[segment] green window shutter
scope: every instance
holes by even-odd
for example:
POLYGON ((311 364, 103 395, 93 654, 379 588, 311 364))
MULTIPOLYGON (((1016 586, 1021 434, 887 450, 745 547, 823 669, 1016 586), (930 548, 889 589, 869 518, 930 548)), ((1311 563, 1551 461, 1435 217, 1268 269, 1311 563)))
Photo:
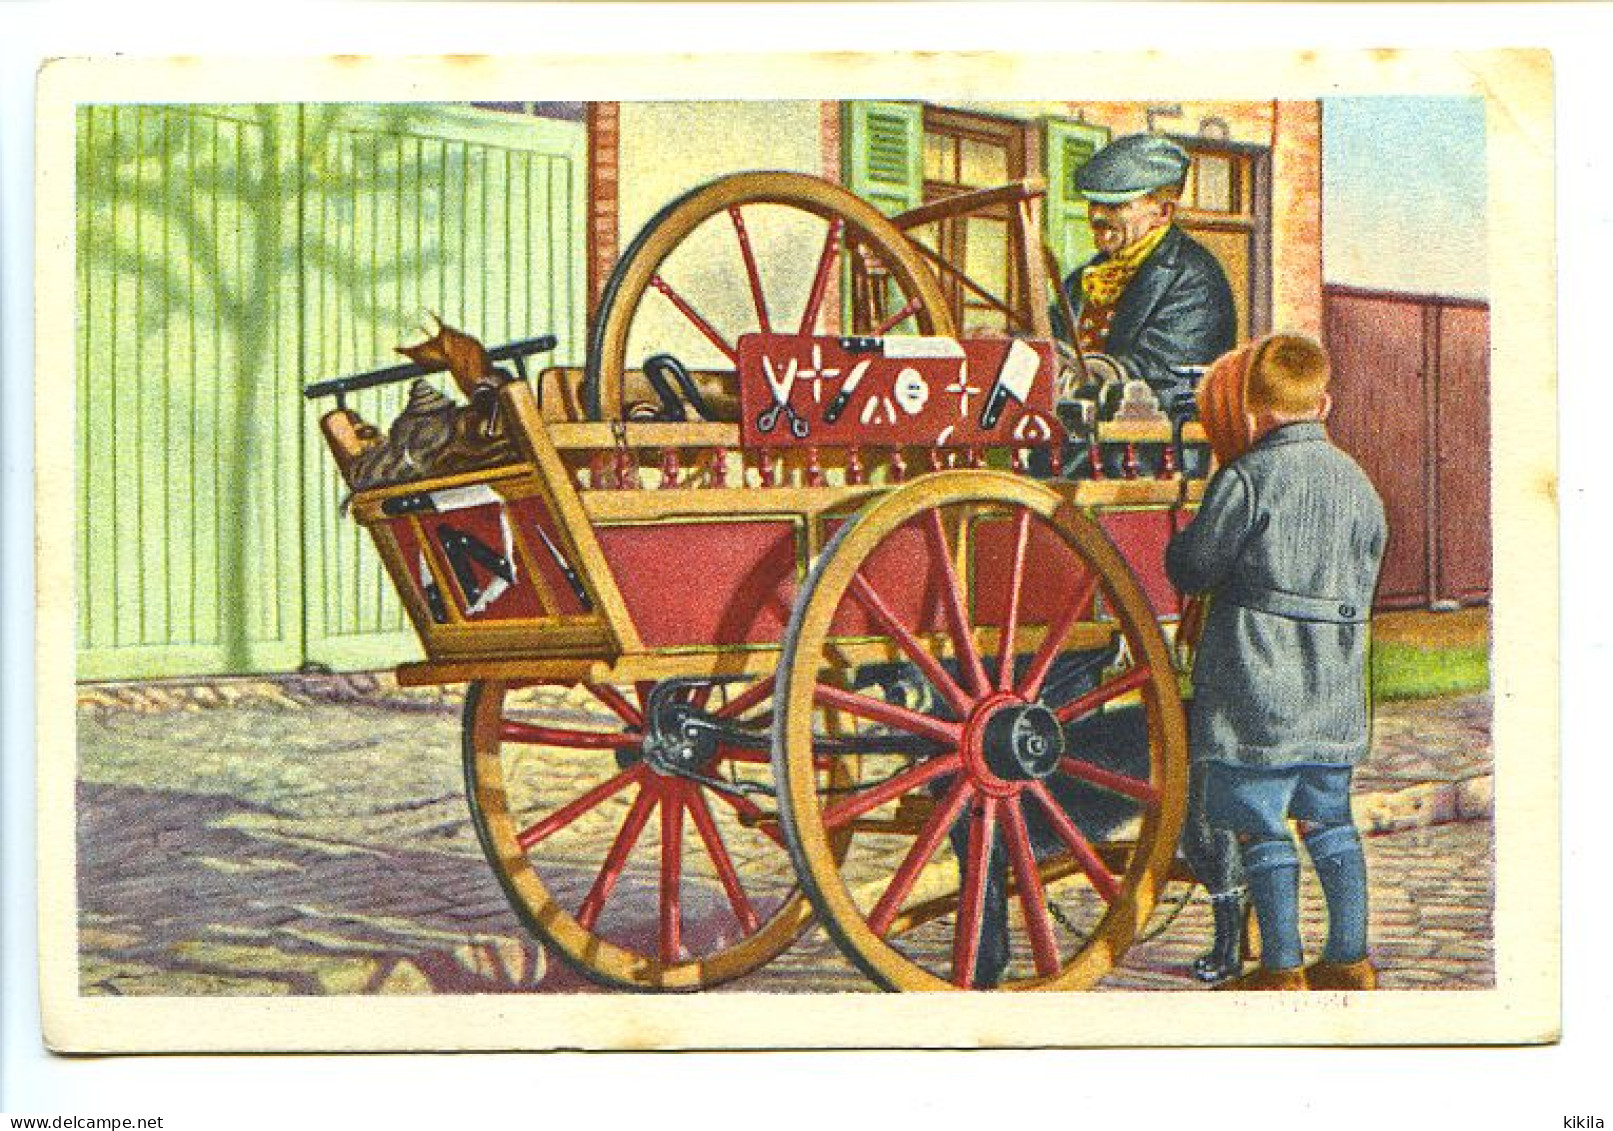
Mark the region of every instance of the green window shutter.
POLYGON ((1046 122, 1045 154, 1048 191, 1045 213, 1047 242, 1056 257, 1062 274, 1066 275, 1092 257, 1096 250, 1088 218, 1086 201, 1076 185, 1076 176, 1081 167, 1109 140, 1110 132, 1107 128, 1055 117, 1046 122))
POLYGON ((915 103, 881 102, 855 102, 846 104, 845 155, 846 184, 853 192, 867 199, 888 216, 919 206, 922 201, 922 107, 915 103))
MULTIPOLYGON (((923 204, 923 108, 917 103, 864 101, 844 104, 844 149, 842 165, 846 187, 870 202, 885 215, 896 215, 923 204)), ((852 286, 849 260, 842 275, 842 326, 852 327, 852 286)), ((887 301, 896 300, 895 284, 888 284, 887 301)), ((912 327, 911 320, 893 329, 907 333, 912 327)))

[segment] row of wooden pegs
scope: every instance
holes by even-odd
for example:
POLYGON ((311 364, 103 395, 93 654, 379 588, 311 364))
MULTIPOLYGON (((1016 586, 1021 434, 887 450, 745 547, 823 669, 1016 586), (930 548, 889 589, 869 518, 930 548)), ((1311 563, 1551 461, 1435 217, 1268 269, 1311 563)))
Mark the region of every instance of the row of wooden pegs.
MULTIPOLYGON (((577 487, 594 490, 759 488, 856 486, 874 482, 886 485, 902 483, 913 473, 907 450, 897 447, 877 449, 874 468, 868 467, 868 453, 859 447, 836 448, 834 466, 825 468, 819 447, 803 448, 805 463, 785 459, 781 453, 755 450, 712 449, 686 463, 677 448, 662 448, 658 465, 646 467, 638 449, 618 446, 594 451, 586 467, 576 469, 577 487)), ((930 471, 988 467, 983 448, 944 449, 928 449, 919 465, 930 471)), ((1136 443, 1127 442, 1120 466, 1120 478, 1131 480, 1143 477, 1136 443)), ((1181 472, 1173 446, 1165 445, 1153 479, 1173 479, 1181 472)), ((1108 479, 1101 448, 1097 444, 1088 448, 1085 479, 1108 479)), ((1011 448, 1009 465, 1014 472, 1028 472, 1030 448, 1011 448)))

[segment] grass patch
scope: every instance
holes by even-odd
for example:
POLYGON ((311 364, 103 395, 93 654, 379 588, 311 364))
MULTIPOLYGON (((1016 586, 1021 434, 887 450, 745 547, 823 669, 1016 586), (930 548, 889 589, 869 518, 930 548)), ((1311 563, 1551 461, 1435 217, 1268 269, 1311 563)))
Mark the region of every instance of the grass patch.
POLYGON ((1484 646, 1427 648, 1391 641, 1374 641, 1372 648, 1370 671, 1374 698, 1379 700, 1416 698, 1477 692, 1489 687, 1488 649, 1484 646))

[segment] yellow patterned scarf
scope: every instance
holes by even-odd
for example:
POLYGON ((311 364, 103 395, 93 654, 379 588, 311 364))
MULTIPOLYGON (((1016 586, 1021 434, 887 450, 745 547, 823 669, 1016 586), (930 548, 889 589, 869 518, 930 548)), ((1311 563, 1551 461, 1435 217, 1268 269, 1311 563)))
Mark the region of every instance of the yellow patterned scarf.
POLYGON ((1170 225, 1161 225, 1130 247, 1116 253, 1106 260, 1086 268, 1081 275, 1081 288, 1084 303, 1105 306, 1115 303, 1145 261, 1163 239, 1170 229, 1170 225))

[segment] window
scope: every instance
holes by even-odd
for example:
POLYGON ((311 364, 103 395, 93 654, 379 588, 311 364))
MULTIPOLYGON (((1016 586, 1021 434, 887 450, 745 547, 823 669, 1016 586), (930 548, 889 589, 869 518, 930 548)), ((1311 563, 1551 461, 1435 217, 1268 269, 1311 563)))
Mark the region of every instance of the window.
MULTIPOLYGON (((926 106, 923 111, 923 164, 922 203, 934 203, 977 189, 999 186, 1026 177, 1029 123, 926 106)), ((1009 217, 1003 208, 983 214, 946 221, 921 234, 946 260, 957 265, 982 288, 1014 305, 1023 285, 1010 254, 1009 217)), ((957 325, 962 333, 1008 330, 1007 316, 951 277, 942 281, 957 325)))
POLYGON ((1194 137, 1175 137, 1192 157, 1178 212, 1178 225, 1215 255, 1226 272, 1236 300, 1240 341, 1269 329, 1270 296, 1268 154, 1263 149, 1194 137))
MULTIPOLYGON (((846 106, 846 180, 849 187, 892 215, 974 190, 1028 177, 1046 179, 1045 238, 1061 273, 1067 275, 1094 255, 1085 201, 1075 183, 1080 168, 1112 136, 1109 128, 1070 118, 1009 117, 913 103, 857 102, 846 106)), ((1177 136, 1192 160, 1179 211, 1179 225, 1215 255, 1227 273, 1237 303, 1239 339, 1267 331, 1270 321, 1270 154, 1266 148, 1221 139, 1177 136)), ((1016 306, 1024 284, 1010 254, 1007 215, 987 213, 915 230, 916 236, 986 289, 1016 306)), ((941 279, 958 326, 965 333, 1005 329, 1007 317, 953 277, 941 279)))

